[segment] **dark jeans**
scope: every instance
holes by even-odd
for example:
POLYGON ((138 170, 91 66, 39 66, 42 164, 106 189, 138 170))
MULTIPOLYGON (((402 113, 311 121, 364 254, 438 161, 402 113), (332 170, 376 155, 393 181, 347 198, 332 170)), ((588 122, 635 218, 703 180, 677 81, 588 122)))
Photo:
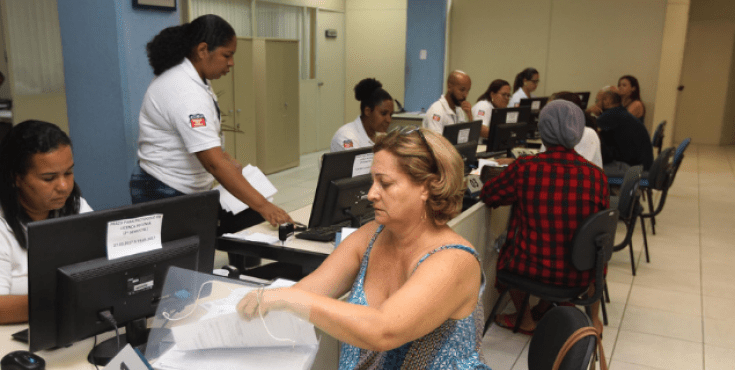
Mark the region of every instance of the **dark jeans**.
MULTIPOLYGON (((131 175, 130 184, 130 192, 132 203, 134 204, 184 195, 185 194, 175 189, 160 181, 144 171, 138 164, 131 175)), ((220 208, 218 216, 219 224, 217 230, 217 235, 220 236, 225 233, 234 233, 246 228, 262 223, 264 220, 260 214, 249 208, 246 210, 235 215, 230 212, 220 208)), ((256 266, 260 264, 260 258, 250 257, 246 257, 238 254, 228 253, 230 264, 235 266, 242 270, 246 267, 256 266)))

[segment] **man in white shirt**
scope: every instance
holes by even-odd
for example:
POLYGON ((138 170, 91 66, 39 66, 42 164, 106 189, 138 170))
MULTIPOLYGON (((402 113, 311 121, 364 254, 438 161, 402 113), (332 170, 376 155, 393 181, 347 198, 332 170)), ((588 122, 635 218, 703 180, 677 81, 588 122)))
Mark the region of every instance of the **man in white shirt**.
POLYGON ((455 69, 449 76, 447 82, 447 92, 429 107, 423 120, 423 127, 430 129, 442 135, 444 126, 465 122, 472 120, 472 106, 470 102, 466 100, 468 94, 471 88, 471 78, 464 72, 455 69))

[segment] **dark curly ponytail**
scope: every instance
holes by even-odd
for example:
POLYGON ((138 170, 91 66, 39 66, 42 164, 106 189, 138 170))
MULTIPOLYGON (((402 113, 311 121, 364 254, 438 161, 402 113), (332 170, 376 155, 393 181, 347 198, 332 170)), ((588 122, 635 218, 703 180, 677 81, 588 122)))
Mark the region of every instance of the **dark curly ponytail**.
POLYGON ((201 16, 189 23, 164 29, 149 42, 146 47, 149 63, 153 68, 154 75, 159 75, 182 61, 184 57, 191 57, 197 45, 204 41, 207 45, 209 52, 224 45, 235 37, 235 31, 229 23, 217 15, 210 14, 201 16))

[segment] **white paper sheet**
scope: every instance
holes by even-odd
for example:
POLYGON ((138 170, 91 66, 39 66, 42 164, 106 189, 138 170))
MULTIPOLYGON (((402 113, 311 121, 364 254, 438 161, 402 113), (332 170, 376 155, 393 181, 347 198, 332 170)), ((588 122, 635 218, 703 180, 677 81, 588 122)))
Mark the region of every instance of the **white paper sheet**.
MULTIPOLYGON (((242 169, 242 174, 255 189, 262 195, 270 201, 272 201, 272 197, 277 193, 277 189, 273 185, 262 172, 259 168, 251 165, 248 165, 242 169)), ((220 201, 222 208, 235 214, 237 214, 249 208, 249 207, 234 196, 221 185, 214 188, 220 192, 220 201)))
POLYGON ((252 241, 265 243, 270 244, 275 244, 280 242, 277 236, 274 236, 261 233, 249 233, 245 234, 239 233, 234 234, 232 233, 226 233, 221 236, 233 239, 252 241))
POLYGON ((275 370, 307 370, 311 366, 318 348, 314 346, 308 346, 267 348, 221 349, 190 351, 181 351, 176 346, 152 364, 154 368, 164 370, 216 369, 221 370, 260 370, 264 369, 275 370))
MULTIPOLYGON (((173 327, 172 331, 177 347, 182 350, 192 350, 220 348, 278 347, 284 346, 313 345, 317 343, 313 325, 287 312, 275 311, 266 314, 262 321, 259 317, 249 321, 244 321, 236 311, 236 304, 248 293, 259 288, 251 287, 242 287, 232 291, 227 297, 199 305, 208 312, 195 323, 173 327)), ((270 287, 291 286, 292 282, 281 282, 270 287)))

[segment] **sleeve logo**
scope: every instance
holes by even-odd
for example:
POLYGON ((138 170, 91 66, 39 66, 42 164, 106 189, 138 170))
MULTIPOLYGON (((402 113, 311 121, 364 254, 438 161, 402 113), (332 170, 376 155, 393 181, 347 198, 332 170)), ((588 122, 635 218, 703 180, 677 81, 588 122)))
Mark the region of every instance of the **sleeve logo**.
POLYGON ((189 115, 191 126, 193 128, 206 127, 206 123, 205 116, 202 114, 192 114, 194 115, 189 115))
POLYGON ((441 116, 437 114, 434 114, 432 118, 435 121, 439 122, 441 120, 441 116))
POLYGON ((346 148, 353 148, 353 144, 352 140, 344 140, 343 143, 343 147, 346 148))
POLYGON ((485 115, 485 111, 481 110, 479 111, 478 111, 477 115, 483 117, 485 115))

